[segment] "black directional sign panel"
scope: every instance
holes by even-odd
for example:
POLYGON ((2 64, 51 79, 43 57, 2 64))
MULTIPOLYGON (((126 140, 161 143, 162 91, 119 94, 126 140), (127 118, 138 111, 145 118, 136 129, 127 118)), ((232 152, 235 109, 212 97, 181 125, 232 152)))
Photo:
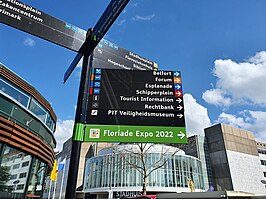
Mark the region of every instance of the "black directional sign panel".
MULTIPOLYGON (((102 39, 99 43, 95 48, 93 52, 93 60, 92 67, 96 68, 109 69, 115 69, 136 70, 158 70, 158 64, 132 52, 125 49, 117 45, 116 44, 105 39, 102 39)), ((68 78, 75 67, 82 57, 84 55, 80 52, 79 52, 64 75, 64 82, 66 82, 67 78, 68 78)))
POLYGON ((106 68, 133 70, 157 70, 158 68, 158 64, 145 58, 125 49, 120 47, 117 45, 105 39, 102 39, 96 47, 93 53, 93 67, 98 68, 106 68))
POLYGON ((19 1, 11 0, 0 0, 0 22, 4 23, 11 26, 39 37, 72 50, 78 51, 84 42, 86 37, 86 31, 83 30, 69 23, 62 21, 51 16, 35 8, 19 1))
POLYGON ((118 70, 93 68, 90 83, 90 102, 87 115, 87 123, 85 140, 90 141, 94 140, 104 142, 110 140, 118 142, 137 142, 182 143, 186 143, 185 132, 184 107, 183 102, 182 81, 180 72, 176 71, 149 71, 127 70, 118 70), (97 133, 102 132, 95 140, 91 132, 98 128, 97 133), (127 137, 123 141, 125 132, 132 132, 131 136, 127 137), (137 133, 143 131, 147 131, 147 135, 143 137, 137 133), (113 137, 113 134, 118 136, 113 137))
MULTIPOLYGON (((102 39, 105 34, 109 29, 119 15, 122 11, 129 1, 130 0, 111 0, 111 1, 93 29, 93 34, 94 40, 98 42, 102 39)), ((96 44, 97 46, 97 43, 96 44)))

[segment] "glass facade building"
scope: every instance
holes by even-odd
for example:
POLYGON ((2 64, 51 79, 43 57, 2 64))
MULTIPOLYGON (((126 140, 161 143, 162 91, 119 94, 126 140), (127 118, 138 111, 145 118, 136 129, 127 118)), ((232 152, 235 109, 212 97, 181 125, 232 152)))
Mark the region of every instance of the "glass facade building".
POLYGON ((56 121, 56 117, 50 105, 33 87, 2 64, 0 64, 0 175, 0 198, 7 199, 12 198, 21 199, 19 198, 41 197, 45 184, 45 178, 49 170, 51 169, 55 155, 53 151, 56 145, 54 134, 56 121))
POLYGON ((205 136, 198 135, 194 135, 189 137, 188 138, 188 144, 184 145, 181 146, 181 149, 185 151, 186 154, 194 157, 199 158, 202 164, 203 174, 203 179, 206 192, 211 187, 213 186, 212 177, 212 173, 210 164, 210 160, 206 138, 205 136))
POLYGON ((106 194, 111 191, 113 193, 113 197, 116 197, 117 193, 122 191, 139 192, 142 190, 143 183, 143 174, 139 173, 140 168, 146 167, 146 172, 150 174, 147 179, 147 193, 178 192, 189 192, 190 188, 188 183, 191 179, 194 184, 194 189, 201 192, 204 188, 201 161, 194 157, 185 155, 183 151, 177 148, 163 145, 152 145, 144 154, 144 166, 142 163, 142 159, 138 156, 133 155, 138 153, 137 145, 128 144, 126 145, 118 145, 116 149, 109 150, 107 149, 101 151, 98 156, 90 158, 86 161, 84 180, 84 190, 85 194, 101 192, 106 192, 106 194))

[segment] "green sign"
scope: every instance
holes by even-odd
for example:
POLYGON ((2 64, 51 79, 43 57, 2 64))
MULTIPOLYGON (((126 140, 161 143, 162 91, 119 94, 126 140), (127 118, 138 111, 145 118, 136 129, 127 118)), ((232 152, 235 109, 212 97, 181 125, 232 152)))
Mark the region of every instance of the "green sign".
POLYGON ((186 131, 185 127, 177 127, 155 126, 137 126, 115 125, 96 125, 87 124, 85 127, 85 131, 84 142, 120 142, 153 143, 187 143, 186 131))

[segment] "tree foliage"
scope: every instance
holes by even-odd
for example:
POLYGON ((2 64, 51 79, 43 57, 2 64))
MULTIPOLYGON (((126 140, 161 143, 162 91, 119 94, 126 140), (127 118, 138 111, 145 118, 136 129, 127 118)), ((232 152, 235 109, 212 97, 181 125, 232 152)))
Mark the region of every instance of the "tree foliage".
POLYGON ((6 191, 7 188, 6 184, 10 178, 9 169, 9 167, 4 166, 0 166, 0 191, 6 191))
POLYGON ((141 174, 142 178, 142 194, 146 194, 147 190, 148 178, 153 172, 165 166, 166 166, 167 162, 180 150, 178 148, 168 147, 170 146, 166 147, 164 145, 160 145, 143 143, 142 143, 135 144, 135 147, 125 147, 123 154, 124 154, 124 160, 126 164, 135 169, 141 174), (157 152, 158 155, 157 159, 152 161, 149 159, 149 155, 157 146, 157 152), (159 146, 160 149, 158 149, 159 146))

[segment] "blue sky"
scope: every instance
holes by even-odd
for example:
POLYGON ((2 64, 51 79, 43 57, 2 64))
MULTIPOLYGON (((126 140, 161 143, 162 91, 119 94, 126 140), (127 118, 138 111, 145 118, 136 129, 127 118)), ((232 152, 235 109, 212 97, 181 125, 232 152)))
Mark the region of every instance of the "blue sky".
MULTIPOLYGON (((104 38, 118 45, 159 64, 159 70, 178 70, 182 72, 187 129, 189 134, 202 134, 204 128, 220 122, 254 132, 257 140, 266 142, 266 89, 265 85, 266 75, 266 14, 265 10, 266 0, 227 0, 221 1, 215 0, 164 0, 131 0, 104 38)), ((58 117, 56 137, 59 144, 58 148, 61 148, 62 142, 71 136, 79 85, 80 68, 76 69, 66 84, 62 84, 63 76, 76 53, 8 26, 0 24, 0 62, 4 64, 34 86, 52 105, 58 117)), ((85 30, 95 25, 109 2, 105 0, 54 1, 50 0, 42 1, 24 0, 23 2, 59 19, 70 23, 85 30)))

